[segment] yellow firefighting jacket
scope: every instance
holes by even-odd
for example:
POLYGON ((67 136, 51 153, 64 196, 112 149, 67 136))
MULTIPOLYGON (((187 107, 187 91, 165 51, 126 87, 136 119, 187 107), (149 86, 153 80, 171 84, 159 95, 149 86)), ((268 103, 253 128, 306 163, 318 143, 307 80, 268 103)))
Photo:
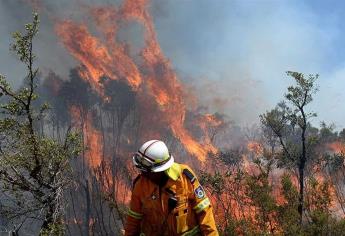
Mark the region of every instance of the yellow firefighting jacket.
POLYGON ((170 177, 164 187, 160 187, 152 182, 147 178, 143 176, 139 176, 135 182, 133 188, 131 201, 125 228, 125 236, 159 236, 163 235, 174 236, 188 236, 197 235, 218 236, 210 201, 192 170, 186 165, 175 163, 165 173, 170 177), (170 197, 176 198, 176 205, 173 210, 169 210, 168 203, 170 197))

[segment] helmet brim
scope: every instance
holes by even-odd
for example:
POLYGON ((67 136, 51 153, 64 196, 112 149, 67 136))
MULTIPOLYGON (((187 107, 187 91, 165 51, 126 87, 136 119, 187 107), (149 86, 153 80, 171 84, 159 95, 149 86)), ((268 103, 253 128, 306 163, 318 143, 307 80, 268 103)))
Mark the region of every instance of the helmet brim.
MULTIPOLYGON (((169 161, 162 165, 154 167, 151 170, 150 168, 150 172, 160 172, 164 171, 168 169, 173 165, 174 161, 174 157, 172 156, 171 156, 169 161)), ((136 168, 137 168, 143 171, 148 171, 143 168, 140 168, 140 164, 136 161, 134 157, 133 157, 132 161, 136 168)))
POLYGON ((164 164, 160 166, 155 167, 151 169, 151 172, 160 172, 164 171, 168 169, 173 165, 174 162, 174 158, 175 157, 171 156, 169 161, 164 164))

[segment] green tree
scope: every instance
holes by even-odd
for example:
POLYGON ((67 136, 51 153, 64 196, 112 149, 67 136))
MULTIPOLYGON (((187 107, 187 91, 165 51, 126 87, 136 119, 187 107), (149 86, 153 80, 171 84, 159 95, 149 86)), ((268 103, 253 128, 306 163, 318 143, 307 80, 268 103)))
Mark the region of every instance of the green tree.
POLYGON ((335 127, 335 125, 333 124, 328 125, 324 122, 321 122, 320 126, 321 126, 319 133, 319 138, 322 144, 323 143, 330 143, 336 141, 338 138, 338 133, 334 131, 335 127))
POLYGON ((309 122, 311 118, 316 116, 316 113, 307 112, 306 106, 313 101, 313 95, 317 92, 317 87, 315 83, 319 75, 313 75, 305 76, 303 73, 288 71, 287 75, 292 77, 297 84, 288 87, 288 91, 285 95, 285 101, 278 104, 276 108, 260 116, 262 125, 271 129, 276 137, 279 141, 282 150, 281 157, 284 161, 284 164, 288 164, 291 168, 297 168, 299 183, 299 189, 298 210, 300 218, 300 225, 302 222, 304 207, 305 177, 305 170, 307 162, 312 156, 313 151, 312 146, 315 141, 312 137, 308 138, 308 130, 310 126, 309 122))
POLYGON ((38 78, 38 69, 34 64, 36 57, 33 52, 33 40, 38 32, 39 20, 36 12, 33 16, 33 22, 25 25, 25 33, 15 32, 13 36, 14 42, 11 46, 13 52, 26 67, 27 71, 24 81, 24 86, 17 91, 12 88, 4 76, 0 75, 0 93, 2 97, 0 107, 1 114, 0 125, 0 188, 7 201, 2 201, 1 215, 5 216, 13 222, 20 225, 28 219, 37 219, 40 225, 39 235, 63 235, 62 207, 63 208, 62 196, 65 188, 68 184, 69 163, 70 159, 80 154, 80 136, 69 129, 63 141, 60 142, 52 138, 47 134, 38 132, 36 128, 40 119, 44 119, 44 115, 49 107, 45 102, 38 108, 32 105, 38 97, 36 93, 38 78))
POLYGON ((299 195, 298 191, 294 185, 291 180, 291 176, 288 174, 284 174, 281 179, 282 192, 282 196, 285 200, 283 204, 279 205, 278 212, 278 222, 281 229, 282 229, 283 235, 303 235, 299 223, 298 202, 299 195))
POLYGON ((259 230, 260 234, 264 235, 271 234, 275 234, 276 227, 274 226, 276 215, 276 211, 277 205, 272 192, 273 192, 272 186, 269 180, 269 176, 272 168, 273 163, 264 159, 259 159, 259 158, 253 161, 259 172, 256 174, 248 173, 246 178, 245 185, 245 192, 246 196, 250 199, 250 203, 256 210, 255 221, 259 230))
POLYGON ((341 141, 345 141, 345 128, 343 128, 339 133, 339 137, 341 141))

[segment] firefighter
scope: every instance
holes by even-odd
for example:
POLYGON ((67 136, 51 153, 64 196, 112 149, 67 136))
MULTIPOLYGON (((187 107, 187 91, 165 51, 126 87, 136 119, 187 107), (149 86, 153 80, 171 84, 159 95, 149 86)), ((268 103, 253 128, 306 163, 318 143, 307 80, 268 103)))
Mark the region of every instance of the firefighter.
POLYGON ((125 236, 189 236, 199 235, 216 236, 218 235, 210 201, 195 175, 193 171, 186 165, 174 162, 174 158, 169 152, 164 142, 157 140, 152 140, 143 144, 138 151, 133 157, 133 162, 136 167, 141 170, 141 174, 133 181, 132 197, 125 227, 125 236))

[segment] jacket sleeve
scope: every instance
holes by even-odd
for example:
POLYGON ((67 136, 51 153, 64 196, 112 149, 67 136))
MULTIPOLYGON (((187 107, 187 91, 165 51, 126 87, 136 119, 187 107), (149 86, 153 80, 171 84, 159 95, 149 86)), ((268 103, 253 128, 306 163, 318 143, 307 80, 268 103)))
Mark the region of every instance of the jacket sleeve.
POLYGON ((134 181, 133 186, 131 200, 129 209, 127 214, 127 218, 125 226, 125 236, 138 236, 140 235, 141 227, 141 220, 143 216, 142 211, 142 204, 140 198, 140 183, 135 183, 137 182, 141 182, 137 180, 139 180, 140 176, 138 176, 134 181))
POLYGON ((217 230, 213 214, 212 207, 211 205, 205 209, 198 214, 197 213, 199 224, 200 230, 201 228, 202 235, 206 236, 217 236, 219 235, 217 230))
MULTIPOLYGON (((207 236, 219 236, 216 226, 215 222, 212 208, 210 200, 206 195, 206 194, 203 188, 200 184, 197 178, 195 177, 195 179, 192 183, 192 191, 191 196, 193 205, 193 209, 196 213, 199 225, 202 235, 207 236)), ((195 174, 189 169, 193 174, 195 176, 195 174)))

